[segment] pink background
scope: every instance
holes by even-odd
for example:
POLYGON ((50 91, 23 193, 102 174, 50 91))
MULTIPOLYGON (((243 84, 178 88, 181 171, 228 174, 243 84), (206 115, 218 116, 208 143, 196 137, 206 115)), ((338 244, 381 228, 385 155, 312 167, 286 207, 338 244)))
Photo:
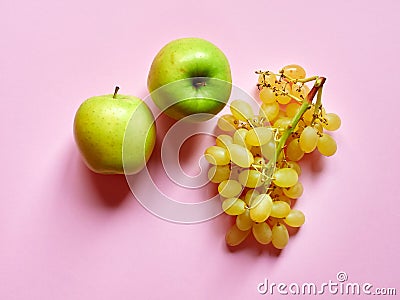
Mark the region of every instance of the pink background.
POLYGON ((336 272, 345 271, 352 282, 370 282, 376 287, 395 287, 400 294, 399 185, 398 103, 400 36, 398 16, 400 5, 398 1, 217 1, 213 0, 159 1, 84 1, 16 0, 0 2, 0 71, 2 114, 0 121, 2 146, 0 152, 2 170, 0 198, 0 299, 223 299, 258 299, 257 284, 267 278, 272 282, 319 283, 336 280, 336 272), (196 225, 182 225, 166 222, 150 214, 134 199, 123 176, 104 176, 93 174, 83 165, 72 136, 73 117, 80 103, 90 96, 111 93, 117 83, 123 93, 146 97, 146 78, 152 58, 163 45, 173 39, 186 36, 203 37, 217 44, 230 60, 234 83, 250 93, 254 93, 255 71, 261 68, 275 70, 288 63, 300 63, 310 73, 328 77, 324 98, 327 110, 338 113, 343 119, 342 129, 334 134, 340 148, 334 157, 304 161, 302 178, 306 193, 296 204, 307 216, 306 224, 290 239, 288 247, 279 255, 269 247, 258 247, 251 238, 235 250, 225 247, 224 234, 232 221, 224 216, 196 225))

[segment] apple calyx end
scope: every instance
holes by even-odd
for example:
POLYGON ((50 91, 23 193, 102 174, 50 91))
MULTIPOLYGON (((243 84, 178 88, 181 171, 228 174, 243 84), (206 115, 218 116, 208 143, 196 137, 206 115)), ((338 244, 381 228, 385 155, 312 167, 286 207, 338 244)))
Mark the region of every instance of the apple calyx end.
POLYGON ((202 87, 207 85, 206 80, 205 78, 201 77, 196 77, 192 79, 192 84, 194 88, 198 89, 202 87))

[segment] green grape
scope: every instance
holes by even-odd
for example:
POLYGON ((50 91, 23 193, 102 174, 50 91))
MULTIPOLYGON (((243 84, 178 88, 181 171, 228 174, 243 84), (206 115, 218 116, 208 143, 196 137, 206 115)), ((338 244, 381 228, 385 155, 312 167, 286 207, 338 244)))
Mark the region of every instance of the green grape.
POLYGON ((230 163, 230 158, 228 150, 222 147, 216 146, 211 146, 206 149, 205 153, 205 157, 207 161, 211 164, 218 165, 226 165, 230 163))
POLYGON ((319 132, 317 133, 321 133, 319 134, 323 133, 323 125, 318 121, 320 120, 316 120, 314 124, 313 123, 314 128, 319 132))
POLYGON ((272 233, 271 229, 267 223, 263 222, 259 223, 255 223, 252 228, 252 231, 255 238, 260 244, 264 244, 265 245, 271 242, 272 238, 272 233))
POLYGON ((289 143, 286 149, 286 153, 287 159, 289 159, 291 161, 298 161, 304 156, 304 152, 301 148, 300 146, 299 139, 297 138, 289 142, 289 143))
POLYGON ((258 83, 264 85, 270 85, 270 86, 274 84, 276 80, 276 76, 274 74, 270 73, 266 74, 260 74, 258 78, 258 83))
POLYGON ((318 141, 319 137, 316 129, 310 126, 306 126, 308 127, 305 127, 300 136, 299 141, 299 145, 302 150, 306 153, 308 153, 312 152, 316 148, 318 141))
POLYGON ((286 217, 289 214, 290 210, 290 206, 287 202, 283 201, 274 201, 272 207, 270 215, 271 217, 282 218, 286 217))
POLYGON ((291 124, 292 120, 290 118, 286 117, 283 117, 276 120, 273 125, 274 128, 278 128, 283 131, 284 130, 286 130, 291 124))
POLYGON ((306 77, 306 73, 304 69, 304 68, 299 65, 295 64, 289 64, 291 65, 286 65, 286 66, 282 68, 283 72, 283 74, 288 76, 293 79, 303 79, 306 77))
POLYGON ((303 185, 298 181, 294 186, 287 188, 283 189, 283 193, 288 197, 292 199, 296 199, 300 197, 302 197, 301 196, 303 192, 303 185))
MULTIPOLYGON (((278 119, 283 118, 287 118, 284 110, 280 105, 280 110, 278 116, 277 120, 278 119)), ((275 122, 278 120, 273 121, 275 122)))
POLYGON ((242 121, 246 121, 252 118, 254 115, 253 111, 250 105, 246 102, 242 100, 235 100, 231 102, 230 109, 233 116, 237 119, 242 121))
POLYGON ((287 244, 289 240, 289 236, 288 231, 285 225, 281 223, 277 222, 272 228, 272 243, 275 248, 280 249, 284 249, 287 244))
POLYGON ((317 148, 320 153, 325 156, 330 156, 336 153, 337 149, 337 145, 335 141, 329 134, 324 133, 318 138, 317 148))
POLYGON ((313 120, 313 116, 315 108, 314 105, 312 105, 304 112, 303 117, 303 119, 307 125, 311 124, 312 120, 313 120))
MULTIPOLYGON (((307 109, 305 113, 303 115, 303 119, 307 125, 310 125, 314 118, 315 108, 314 104, 313 106, 312 104, 309 109, 307 109)), ((324 118, 326 117, 326 113, 324 108, 322 106, 319 110, 318 115, 315 116, 315 122, 317 122, 318 118, 324 118)))
POLYGON ((279 114, 280 110, 279 104, 276 102, 269 104, 263 103, 260 108, 259 114, 260 116, 265 118, 270 122, 274 120, 279 114))
POLYGON ((238 180, 243 186, 250 188, 255 188, 259 187, 263 184, 261 171, 253 170, 247 169, 242 171, 239 175, 238 180))
POLYGON ((292 227, 299 227, 303 225, 305 221, 305 217, 303 213, 300 210, 292 209, 289 214, 285 217, 284 222, 288 225, 292 227))
POLYGON ((287 167, 294 169, 297 173, 299 177, 301 174, 301 168, 299 164, 297 162, 293 161, 287 161, 287 167))
POLYGON ((267 103, 268 104, 276 102, 277 97, 272 89, 268 87, 263 87, 259 94, 260 99, 263 103, 267 103))
POLYGON ((264 75, 263 74, 259 74, 257 83, 259 84, 263 84, 265 80, 264 79, 264 75))
POLYGON ((273 180, 274 184, 280 187, 289 187, 293 186, 297 183, 298 179, 298 175, 296 171, 294 169, 288 168, 282 168, 277 170, 274 174, 274 178, 273 180))
POLYGON ((244 200, 247 205, 250 206, 251 201, 259 195, 260 195, 260 191, 259 193, 258 191, 254 189, 250 189, 246 192, 244 200))
POLYGON ((271 212, 272 206, 272 198, 267 194, 261 194, 251 200, 250 207, 250 215, 251 219, 255 222, 264 222, 269 216, 271 212))
POLYGON ((300 104, 296 103, 289 103, 286 107, 285 112, 287 117, 292 118, 296 115, 299 110, 300 106, 300 104))
POLYGON ((266 127, 255 127, 257 128, 253 128, 248 131, 245 137, 246 144, 253 146, 260 146, 265 144, 270 141, 273 135, 271 129, 266 127))
POLYGON ((275 141, 276 140, 272 139, 267 143, 265 144, 260 147, 262 155, 266 158, 266 159, 271 160, 274 158, 276 149, 275 141))
POLYGON ((251 152, 246 148, 240 145, 235 144, 231 144, 228 148, 229 154, 231 159, 233 163, 243 168, 249 168, 254 162, 254 158, 251 152))
POLYGON ((303 89, 305 90, 304 95, 305 93, 305 100, 307 100, 307 95, 309 94, 310 90, 310 89, 305 83, 302 88, 303 89))
POLYGON ((291 100, 291 97, 288 95, 286 95, 291 93, 291 89, 290 84, 289 84, 285 82, 277 82, 275 86, 278 90, 275 95, 277 95, 276 97, 276 101, 280 104, 284 105, 288 104, 291 100))
POLYGON ((227 149, 229 145, 233 143, 233 138, 229 135, 223 134, 218 136, 217 135, 216 141, 216 145, 220 147, 226 148, 227 149))
POLYGON ((218 191, 221 196, 227 198, 233 198, 237 196, 241 193, 243 188, 241 184, 238 181, 231 179, 227 180, 225 180, 220 183, 218 187, 218 191))
POLYGON ((323 127, 328 130, 330 131, 334 131, 340 128, 341 124, 341 120, 339 116, 337 114, 333 113, 328 113, 325 115, 326 123, 323 123, 323 127))
POLYGON ((307 90, 308 87, 304 85, 294 83, 291 88, 291 94, 297 98, 300 99, 305 100, 307 96, 307 94, 309 90, 307 90))
POLYGON ((222 208, 225 213, 229 215, 239 215, 245 212, 246 208, 246 205, 244 201, 240 199, 236 198, 228 198, 230 199, 225 199, 222 203, 222 208))
POLYGON ((224 131, 228 132, 236 130, 238 122, 234 116, 230 114, 225 114, 227 115, 223 115, 218 119, 217 124, 218 128, 224 131))
POLYGON ((227 245, 232 246, 234 246, 238 245, 244 241, 249 234, 251 230, 250 229, 245 231, 240 230, 236 225, 235 223, 228 231, 226 234, 225 238, 227 245))
POLYGON ((223 181, 228 180, 231 172, 229 165, 225 165, 221 166, 211 166, 211 167, 208 172, 208 177, 211 182, 215 183, 219 183, 223 181))
POLYGON ((238 128, 240 129, 236 130, 233 136, 233 143, 236 144, 240 145, 249 149, 251 148, 251 145, 246 144, 246 137, 248 133, 248 130, 244 128, 238 128))
POLYGON ((254 223, 251 219, 250 216, 250 212, 247 208, 243 213, 237 216, 236 221, 236 225, 240 230, 245 231, 251 229, 254 223))

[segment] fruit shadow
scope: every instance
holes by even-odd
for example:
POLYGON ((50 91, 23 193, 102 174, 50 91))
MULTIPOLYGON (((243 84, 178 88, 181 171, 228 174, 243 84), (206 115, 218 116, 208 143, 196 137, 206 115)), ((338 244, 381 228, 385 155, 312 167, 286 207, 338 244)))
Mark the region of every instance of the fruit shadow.
POLYGON ((80 179, 77 183, 83 185, 86 190, 90 191, 91 198, 94 199, 96 204, 100 204, 105 207, 112 208, 117 208, 127 199, 130 192, 130 189, 124 174, 108 175, 98 174, 90 170, 85 164, 76 149, 74 149, 73 154, 75 156, 76 170, 77 174, 74 174, 80 179))
POLYGON ((325 163, 325 160, 323 156, 316 150, 315 149, 312 153, 306 154, 303 157, 299 162, 303 171, 302 172, 306 173, 313 177, 318 176, 323 171, 325 163))
POLYGON ((226 245, 226 247, 230 253, 238 253, 244 251, 249 252, 254 256, 261 256, 267 254, 271 257, 276 258, 278 258, 281 254, 283 250, 278 249, 276 248, 270 243, 266 245, 263 245, 257 242, 251 232, 246 239, 246 240, 241 243, 240 245, 234 246, 230 246, 226 245))
POLYGON ((87 175, 89 178, 96 192, 101 203, 108 207, 117 207, 121 205, 125 200, 130 192, 129 186, 124 175, 119 174, 115 175, 107 175, 97 174, 93 172, 86 168, 87 175))
POLYGON ((160 143, 164 138, 169 129, 174 125, 176 121, 173 119, 164 114, 159 114, 161 115, 158 115, 156 120, 157 138, 157 144, 162 144, 160 143))
MULTIPOLYGON (((203 134, 196 134, 196 132, 201 132, 202 127, 202 123, 191 123, 191 128, 193 128, 194 135, 188 138, 184 141, 176 141, 182 143, 179 147, 179 162, 184 166, 187 164, 193 164, 193 158, 191 154, 198 153, 199 147, 202 149, 207 147, 202 147, 203 144, 210 144, 210 136, 206 136, 203 134)), ((171 118, 164 114, 162 114, 156 119, 157 133, 157 142, 155 152, 159 151, 161 147, 162 142, 165 136, 170 129, 177 121, 171 118)), ((179 137, 180 135, 179 131, 181 127, 178 127, 177 133, 179 137)), ((181 129, 184 130, 184 128, 181 129)))

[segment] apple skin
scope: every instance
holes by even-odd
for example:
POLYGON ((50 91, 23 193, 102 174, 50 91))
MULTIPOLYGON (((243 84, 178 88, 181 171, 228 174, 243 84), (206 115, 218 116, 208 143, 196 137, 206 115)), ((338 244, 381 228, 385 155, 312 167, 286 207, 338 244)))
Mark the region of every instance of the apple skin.
POLYGON ((138 172, 144 167, 152 153, 156 139, 156 130, 153 116, 147 105, 139 98, 132 96, 116 94, 118 95, 110 95, 96 96, 88 99, 81 104, 75 116, 74 123, 74 135, 76 143, 85 162, 89 169, 97 173, 104 174, 133 174, 138 172), (130 128, 135 127, 135 130, 130 130, 128 135, 125 136, 128 124, 130 128))
POLYGON ((216 46, 210 42, 206 40, 198 38, 182 38, 170 42, 161 49, 155 57, 150 68, 147 81, 148 88, 154 102, 161 110, 169 116, 177 120, 190 115, 204 113, 214 115, 221 111, 226 104, 230 96, 232 80, 230 66, 225 54, 216 46))

